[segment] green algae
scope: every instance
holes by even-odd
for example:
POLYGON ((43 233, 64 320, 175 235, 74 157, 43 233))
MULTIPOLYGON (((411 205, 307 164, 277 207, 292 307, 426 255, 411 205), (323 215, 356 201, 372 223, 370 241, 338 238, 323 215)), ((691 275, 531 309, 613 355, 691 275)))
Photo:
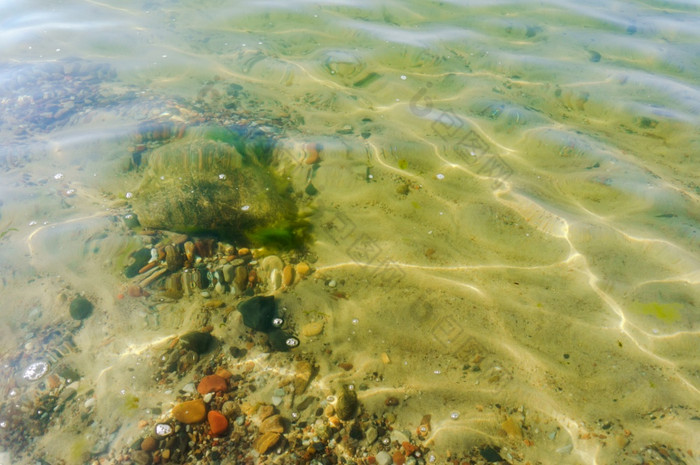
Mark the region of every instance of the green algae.
POLYGON ((641 303, 640 302, 632 304, 632 309, 635 313, 652 316, 666 323, 672 323, 677 321, 680 319, 681 311, 684 307, 683 304, 676 302, 665 303, 657 302, 653 302, 641 303))

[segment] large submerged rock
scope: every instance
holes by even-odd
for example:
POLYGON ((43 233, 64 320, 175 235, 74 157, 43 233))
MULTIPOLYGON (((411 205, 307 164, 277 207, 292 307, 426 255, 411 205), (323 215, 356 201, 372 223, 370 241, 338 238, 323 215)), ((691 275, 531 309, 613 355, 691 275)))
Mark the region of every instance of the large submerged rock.
POLYGON ((287 185, 270 167, 273 142, 258 134, 254 136, 235 130, 218 127, 201 127, 188 130, 185 135, 154 150, 143 158, 144 178, 133 199, 133 207, 143 227, 194 234, 203 233, 214 233, 224 237, 241 238, 252 232, 276 228, 296 219, 296 208, 287 185))

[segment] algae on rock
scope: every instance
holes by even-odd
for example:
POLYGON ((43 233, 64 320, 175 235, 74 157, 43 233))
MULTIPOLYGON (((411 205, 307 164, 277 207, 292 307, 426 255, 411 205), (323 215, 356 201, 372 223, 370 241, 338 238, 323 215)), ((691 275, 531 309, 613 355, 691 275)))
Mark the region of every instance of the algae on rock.
POLYGON ((289 186, 270 166, 274 144, 271 139, 259 134, 252 137, 241 132, 219 127, 198 127, 190 130, 181 138, 165 144, 144 157, 145 176, 133 199, 133 207, 143 227, 195 234, 213 233, 226 238, 245 239, 254 231, 260 232, 298 221, 296 205, 291 198, 289 186))

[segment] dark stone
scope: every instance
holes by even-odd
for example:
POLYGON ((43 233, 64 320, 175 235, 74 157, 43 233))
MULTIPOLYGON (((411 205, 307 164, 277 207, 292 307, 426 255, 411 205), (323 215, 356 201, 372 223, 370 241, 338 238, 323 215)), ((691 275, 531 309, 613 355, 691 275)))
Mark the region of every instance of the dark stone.
POLYGON ((351 438, 359 441, 359 440, 363 439, 364 436, 362 428, 360 424, 357 421, 352 424, 349 434, 351 438))
POLYGON ((91 314, 93 310, 93 304, 84 297, 77 297, 71 302, 70 307, 70 314, 73 319, 78 320, 82 320, 88 318, 91 314))
POLYGON ((293 348, 286 343, 288 339, 292 338, 291 334, 283 330, 279 329, 275 329, 268 333, 268 338, 272 351, 287 351, 293 348))
POLYGON ((180 340, 185 347, 199 354, 205 354, 210 348, 214 339, 210 333, 193 331, 182 336, 180 340))
POLYGON ((125 277, 131 278, 137 275, 140 269, 144 267, 149 261, 151 257, 150 249, 144 248, 133 253, 131 257, 133 259, 133 263, 126 268, 124 272, 125 277))
POLYGON ((275 329, 272 323, 276 312, 274 298, 273 296, 255 296, 239 304, 238 309, 241 313, 243 317, 243 321, 246 326, 257 331, 265 332, 269 332, 275 329))
POLYGON ((489 462, 492 463, 500 462, 504 460, 499 454, 499 451, 495 448, 491 446, 487 446, 480 448, 479 452, 482 457, 489 462))
POLYGON ((355 415, 358 405, 358 401, 356 392, 350 389, 347 385, 343 385, 338 396, 336 407, 337 416, 342 420, 345 421, 352 419, 355 415))

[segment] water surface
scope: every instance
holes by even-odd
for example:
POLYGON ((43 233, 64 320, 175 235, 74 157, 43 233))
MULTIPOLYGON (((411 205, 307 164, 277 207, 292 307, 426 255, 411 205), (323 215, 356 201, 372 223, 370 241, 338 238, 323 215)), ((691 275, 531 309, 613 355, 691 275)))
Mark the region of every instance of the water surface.
MULTIPOLYGON (((247 334, 240 322, 201 309, 206 300, 198 295, 163 302, 154 288, 150 297, 118 299, 128 281, 122 274, 125 252, 146 240, 123 225, 142 174, 128 169, 140 127, 155 120, 191 127, 208 122, 259 125, 279 140, 274 167, 290 179, 300 208, 309 211, 314 238, 303 256, 285 255, 285 261, 309 260, 315 274, 277 295, 294 330, 323 319, 324 330, 289 353, 266 355, 258 342, 243 359, 221 358, 231 370, 254 362, 248 403, 270 403, 269 374, 293 370, 294 357, 314 360, 319 370, 307 392, 322 400, 346 383, 357 387, 365 433, 373 414, 401 433, 369 444, 366 438, 324 451, 360 464, 383 449, 393 455, 405 438, 437 463, 498 452, 509 463, 691 463, 700 451, 698 349, 700 150, 700 6, 690 1, 554 2, 407 1, 325 2, 124 1, 116 5, 98 2, 5 1, 0 8, 0 235, 3 385, 1 462, 91 463, 97 456, 118 464, 131 444, 168 413, 184 384, 200 379, 197 371, 164 385, 154 380, 154 363, 168 338, 213 323, 213 335, 231 345, 241 345, 247 334), (17 450, 17 430, 31 429, 32 401, 51 387, 21 378, 28 365, 60 346, 48 369, 61 377, 57 393, 67 389, 68 367, 81 375, 75 401, 37 430, 22 433, 27 442, 17 450), (97 303, 95 313, 78 328, 67 313, 69 299, 82 293, 97 303), (303 162, 308 144, 321 144, 321 162, 312 167, 303 162), (429 433, 416 432, 426 415, 431 415, 429 433)), ((257 459, 261 463, 300 463, 291 448, 257 459)), ((294 407, 283 402, 279 413, 290 419, 294 407)), ((315 424, 314 407, 300 419, 315 424)), ((225 296, 228 309, 241 299, 225 296)), ((221 464, 244 459, 224 456, 221 464)))

